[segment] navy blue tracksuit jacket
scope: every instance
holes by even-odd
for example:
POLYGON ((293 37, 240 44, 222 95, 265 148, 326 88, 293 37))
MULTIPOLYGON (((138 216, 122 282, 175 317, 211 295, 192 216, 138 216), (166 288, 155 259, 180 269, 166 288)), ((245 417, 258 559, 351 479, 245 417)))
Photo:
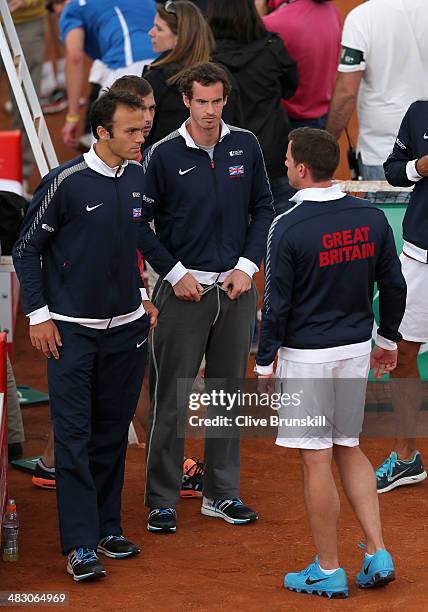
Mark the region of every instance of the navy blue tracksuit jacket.
POLYGON ((392 231, 383 212, 364 200, 346 195, 341 198, 328 201, 303 201, 275 219, 269 232, 261 339, 256 361, 258 365, 269 366, 273 361, 280 346, 297 349, 316 350, 367 342, 371 338, 374 319, 372 306, 374 283, 378 282, 380 319, 378 334, 394 343, 401 339, 398 329, 405 309, 406 288, 395 246, 392 231))

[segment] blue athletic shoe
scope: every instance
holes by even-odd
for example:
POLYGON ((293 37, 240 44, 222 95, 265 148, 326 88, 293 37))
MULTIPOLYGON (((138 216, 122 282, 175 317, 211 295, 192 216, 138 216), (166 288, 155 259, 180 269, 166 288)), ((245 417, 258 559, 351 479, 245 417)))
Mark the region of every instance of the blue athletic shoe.
POLYGON ((383 549, 370 556, 366 552, 363 562, 362 568, 356 578, 357 585, 361 588, 367 588, 383 586, 395 580, 395 571, 391 555, 387 551, 383 549))
POLYGON ((303 570, 299 572, 286 574, 284 580, 284 587, 292 591, 301 592, 323 596, 330 598, 347 598, 349 594, 347 577, 345 571, 341 568, 337 569, 333 574, 325 574, 320 568, 318 562, 318 556, 316 556, 315 562, 309 565, 303 570))
POLYGON ((377 493, 382 493, 387 492, 397 487, 411 484, 415 484, 424 480, 428 477, 424 467, 420 453, 417 450, 411 460, 407 461, 398 459, 396 452, 394 450, 387 459, 376 469, 377 489, 377 493))

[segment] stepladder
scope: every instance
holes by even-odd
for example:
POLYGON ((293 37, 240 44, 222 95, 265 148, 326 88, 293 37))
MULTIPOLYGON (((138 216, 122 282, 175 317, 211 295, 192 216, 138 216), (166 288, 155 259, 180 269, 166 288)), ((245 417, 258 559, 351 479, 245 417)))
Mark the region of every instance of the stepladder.
POLYGON ((7 0, 0 0, 0 53, 13 94, 39 171, 42 177, 59 164, 46 122, 31 77, 8 5, 7 0))

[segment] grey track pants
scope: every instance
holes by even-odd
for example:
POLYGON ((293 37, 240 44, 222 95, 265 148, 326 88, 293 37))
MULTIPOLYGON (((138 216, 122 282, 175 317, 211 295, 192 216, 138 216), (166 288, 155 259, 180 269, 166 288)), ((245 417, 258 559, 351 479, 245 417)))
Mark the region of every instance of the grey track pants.
POLYGON ((17 390, 15 379, 11 363, 7 355, 7 416, 8 438, 8 444, 20 443, 25 440, 23 424, 20 405, 17 390))
MULTIPOLYGON (((204 354, 206 358, 205 379, 225 378, 230 379, 241 379, 245 377, 254 323, 257 300, 257 290, 253 282, 251 290, 236 300, 231 300, 217 284, 202 296, 201 302, 188 302, 177 299, 170 284, 166 281, 159 281, 154 291, 153 302, 159 310, 158 324, 152 336, 150 368, 150 382, 151 406, 147 430, 146 484, 145 504, 150 508, 175 507, 178 500, 181 485, 184 450, 184 437, 178 437, 178 421, 184 422, 188 407, 187 403, 179 400, 177 390, 177 379, 195 379, 204 354)), ((203 495, 210 498, 233 498, 239 496, 240 448, 238 435, 227 438, 207 438, 205 442, 205 466, 203 495)))

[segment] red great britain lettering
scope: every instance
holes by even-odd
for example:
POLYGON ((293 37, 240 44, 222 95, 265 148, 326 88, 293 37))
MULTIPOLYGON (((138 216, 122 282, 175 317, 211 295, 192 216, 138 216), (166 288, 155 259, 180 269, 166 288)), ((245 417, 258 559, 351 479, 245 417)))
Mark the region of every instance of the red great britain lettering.
POLYGON ((322 245, 326 250, 320 252, 319 257, 320 268, 321 267, 373 257, 375 248, 375 242, 369 240, 370 226, 357 227, 359 228, 348 229, 330 233, 327 233, 322 236, 322 245))

